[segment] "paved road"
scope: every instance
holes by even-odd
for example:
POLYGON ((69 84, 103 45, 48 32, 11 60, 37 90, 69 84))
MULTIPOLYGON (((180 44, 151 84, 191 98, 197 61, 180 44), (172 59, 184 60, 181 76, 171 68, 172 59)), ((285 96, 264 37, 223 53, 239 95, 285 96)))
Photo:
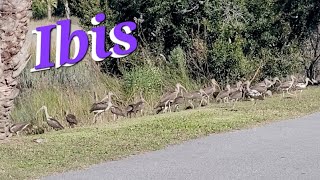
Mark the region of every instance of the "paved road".
POLYGON ((162 180, 170 179, 189 180, 194 180, 199 179, 203 180, 216 179, 222 180, 233 179, 264 179, 268 180, 273 179, 320 179, 320 112, 309 116, 293 120, 285 121, 269 124, 263 127, 209 136, 204 138, 189 141, 180 145, 171 146, 162 150, 129 157, 125 159, 92 166, 85 170, 75 171, 44 178, 48 180, 107 180, 111 179, 124 180, 128 179, 141 180, 149 180, 153 179, 162 180))

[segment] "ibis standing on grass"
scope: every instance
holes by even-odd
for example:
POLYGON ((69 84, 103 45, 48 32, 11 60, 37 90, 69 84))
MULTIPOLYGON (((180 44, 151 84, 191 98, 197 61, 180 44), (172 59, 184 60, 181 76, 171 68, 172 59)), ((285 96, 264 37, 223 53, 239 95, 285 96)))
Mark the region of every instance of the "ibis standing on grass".
POLYGON ((225 88, 225 90, 220 91, 216 98, 216 101, 223 101, 224 103, 228 101, 229 96, 231 89, 230 90, 230 86, 228 83, 225 88))
POLYGON ((186 88, 179 83, 178 84, 177 82, 176 87, 174 91, 171 91, 165 94, 161 97, 159 102, 155 108, 153 109, 157 109, 157 114, 163 110, 166 111, 168 107, 170 112, 171 112, 171 108, 170 106, 171 104, 178 95, 180 93, 181 89, 185 90, 185 92, 187 92, 186 88))
POLYGON ((236 108, 235 107, 236 102, 237 102, 241 99, 243 98, 243 86, 241 85, 238 90, 230 94, 229 98, 232 103, 233 100, 233 105, 232 109, 236 108))
POLYGON ((216 95, 220 92, 220 87, 216 80, 215 79, 211 79, 211 86, 207 87, 203 89, 205 93, 209 96, 208 99, 208 103, 210 103, 210 96, 213 96, 215 99, 216 95))
POLYGON ((32 125, 28 122, 21 122, 19 123, 15 123, 11 125, 9 129, 10 133, 15 133, 18 137, 19 135, 19 133, 23 131, 28 127, 32 125))
POLYGON ((230 93, 229 91, 230 94, 239 90, 243 83, 241 82, 243 81, 239 81, 234 85, 236 86, 230 87, 230 93))
POLYGON ((292 88, 296 78, 296 77, 292 75, 290 76, 291 80, 281 83, 282 84, 278 87, 282 90, 282 94, 284 98, 284 91, 288 92, 287 93, 287 94, 292 95, 294 94, 289 93, 289 90, 292 88))
POLYGON ((112 106, 112 104, 111 100, 112 96, 116 96, 117 97, 113 92, 109 92, 108 95, 103 98, 100 102, 94 103, 92 105, 90 110, 90 114, 92 112, 95 114, 93 120, 94 124, 95 123, 97 122, 96 117, 102 113, 108 111, 112 106))
POLYGON ((192 107, 193 110, 195 107, 193 103, 193 101, 197 99, 198 100, 200 100, 200 102, 199 106, 201 106, 203 101, 205 100, 204 97, 206 96, 208 98, 210 97, 205 93, 203 89, 201 89, 197 91, 184 94, 183 96, 187 101, 188 99, 188 102, 192 107))
POLYGON ((146 102, 142 95, 142 92, 140 92, 140 100, 138 102, 131 104, 128 105, 126 109, 127 115, 128 117, 129 115, 131 119, 132 112, 136 117, 136 113, 139 112, 140 112, 142 117, 144 106, 146 102))
POLYGON ((250 81, 246 81, 244 84, 246 88, 245 89, 245 96, 251 98, 254 102, 253 107, 254 105, 255 110, 256 108, 256 100, 264 100, 264 95, 257 90, 255 89, 251 89, 250 87, 250 83, 251 85, 250 81))
POLYGON ((60 130, 65 128, 60 124, 60 122, 53 118, 54 117, 49 116, 47 109, 47 107, 46 106, 42 106, 38 111, 37 113, 42 110, 44 110, 46 118, 46 121, 49 126, 56 130, 60 130))
POLYGON ((307 85, 308 87, 308 83, 309 81, 312 85, 314 83, 308 78, 306 78, 305 81, 305 83, 297 83, 294 88, 295 90, 299 90, 300 91, 300 95, 305 88, 306 90, 307 85))
POLYGON ((111 113, 113 114, 113 119, 114 121, 119 118, 117 117, 119 116, 126 117, 126 115, 123 111, 123 110, 118 107, 119 106, 112 105, 110 109, 111 109, 111 113))
POLYGON ((65 112, 65 116, 66 120, 68 123, 70 128, 74 128, 76 124, 77 126, 78 122, 75 115, 65 112))

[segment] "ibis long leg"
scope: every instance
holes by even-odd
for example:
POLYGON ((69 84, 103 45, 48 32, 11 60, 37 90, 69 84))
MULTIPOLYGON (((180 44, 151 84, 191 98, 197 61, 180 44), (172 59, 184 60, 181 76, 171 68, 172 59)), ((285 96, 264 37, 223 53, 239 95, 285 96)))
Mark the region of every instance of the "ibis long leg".
POLYGON ((236 99, 233 104, 232 110, 233 108, 234 110, 237 100, 237 99, 236 99))
POLYGON ((168 106, 169 101, 166 101, 165 104, 164 108, 164 112, 166 112, 168 107, 167 104, 168 106))
POLYGON ((192 107, 193 110, 194 108, 194 106, 192 102, 190 101, 192 100, 188 100, 188 102, 192 107))
POLYGON ((203 106, 202 105, 202 103, 204 99, 204 97, 202 97, 200 103, 199 107, 203 106))
POLYGON ((292 96, 293 96, 295 95, 291 93, 290 94, 289 89, 287 89, 287 94, 288 94, 292 96))
POLYGON ((94 125, 97 121, 96 118, 99 113, 96 113, 94 116, 93 121, 94 125))

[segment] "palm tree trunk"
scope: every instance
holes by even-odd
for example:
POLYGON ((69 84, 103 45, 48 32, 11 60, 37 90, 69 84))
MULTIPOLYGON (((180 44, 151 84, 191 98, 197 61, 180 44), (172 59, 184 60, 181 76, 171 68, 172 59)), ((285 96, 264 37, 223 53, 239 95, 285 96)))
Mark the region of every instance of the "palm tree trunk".
POLYGON ((0 3, 0 52, 1 55, 0 60, 0 140, 6 139, 9 135, 9 126, 11 122, 10 113, 13 107, 13 101, 15 97, 19 94, 19 90, 16 88, 17 82, 17 78, 22 71, 26 65, 29 59, 29 46, 31 42, 31 32, 27 36, 28 29, 28 25, 30 20, 30 16, 31 0, 1 0, 0 3))

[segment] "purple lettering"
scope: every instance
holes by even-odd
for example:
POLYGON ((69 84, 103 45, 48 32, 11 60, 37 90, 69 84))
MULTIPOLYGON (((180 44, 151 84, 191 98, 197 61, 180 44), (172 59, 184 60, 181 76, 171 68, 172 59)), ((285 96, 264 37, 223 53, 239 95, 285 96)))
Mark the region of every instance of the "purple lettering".
MULTIPOLYGON (((57 27, 57 40, 60 41, 60 47, 61 48, 57 47, 59 51, 59 48, 61 53, 57 52, 57 61, 61 63, 57 66, 59 67, 65 64, 75 64, 82 60, 85 56, 88 48, 89 43, 88 42, 88 38, 86 32, 82 30, 77 30, 71 33, 71 36, 70 33, 70 29, 71 24, 70 20, 62 20, 57 22, 58 26, 57 27), (70 45, 73 39, 74 37, 75 39, 75 53, 74 58, 70 58, 70 45), (59 53, 61 57, 58 57, 59 53), (60 40, 58 39, 59 37, 60 35, 60 40), (58 29, 61 28, 61 30, 58 29)), ((59 46, 59 43, 56 44, 59 46)))
POLYGON ((55 30, 56 25, 47 25, 49 26, 44 26, 36 28, 36 30, 32 31, 32 33, 37 34, 37 43, 36 62, 36 66, 30 71, 34 71, 48 69, 54 66, 55 64, 51 62, 50 61, 50 57, 51 37, 51 32, 54 28, 55 30))

